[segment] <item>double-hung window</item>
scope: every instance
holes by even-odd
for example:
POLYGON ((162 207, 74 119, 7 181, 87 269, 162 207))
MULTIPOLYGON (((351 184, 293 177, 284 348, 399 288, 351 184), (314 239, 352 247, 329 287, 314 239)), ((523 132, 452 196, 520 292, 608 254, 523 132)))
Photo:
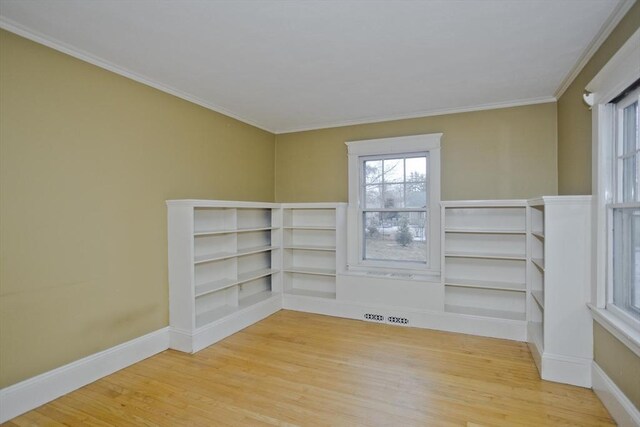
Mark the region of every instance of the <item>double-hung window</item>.
POLYGON ((639 133, 640 117, 640 88, 638 88, 615 102, 614 118, 613 165, 613 200, 608 206, 611 220, 610 235, 610 261, 611 269, 609 293, 607 308, 622 316, 640 322, 640 137, 639 133))
POLYGON ((373 270, 377 269, 388 270, 399 269, 423 272, 439 272, 440 218, 440 134, 429 134, 404 137, 348 142, 349 160, 349 217, 348 258, 350 269, 373 270))

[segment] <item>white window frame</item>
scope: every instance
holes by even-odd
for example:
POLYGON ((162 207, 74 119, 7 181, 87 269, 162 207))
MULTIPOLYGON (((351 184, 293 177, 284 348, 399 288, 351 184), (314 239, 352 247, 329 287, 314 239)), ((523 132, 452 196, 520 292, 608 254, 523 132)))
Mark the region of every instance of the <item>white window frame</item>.
POLYGON ((349 195, 347 246, 347 255, 348 269, 355 271, 379 271, 392 273, 399 270, 409 274, 439 274, 440 270, 440 150, 442 133, 429 134, 387 138, 346 142, 348 149, 349 195), (367 157, 376 156, 405 156, 418 153, 427 153, 428 159, 428 233, 427 264, 413 262, 366 260, 363 256, 363 221, 361 213, 364 205, 361 182, 363 162, 367 157))
POLYGON ((612 218, 612 210, 615 205, 617 188, 615 187, 617 130, 618 124, 616 120, 616 105, 610 103, 614 98, 640 77, 640 30, 637 30, 585 88, 593 94, 592 119, 592 190, 593 194, 592 227, 592 283, 590 307, 595 320, 626 345, 636 354, 640 356, 640 328, 636 320, 612 304, 613 294, 612 290, 613 282, 611 249, 613 225, 612 218))

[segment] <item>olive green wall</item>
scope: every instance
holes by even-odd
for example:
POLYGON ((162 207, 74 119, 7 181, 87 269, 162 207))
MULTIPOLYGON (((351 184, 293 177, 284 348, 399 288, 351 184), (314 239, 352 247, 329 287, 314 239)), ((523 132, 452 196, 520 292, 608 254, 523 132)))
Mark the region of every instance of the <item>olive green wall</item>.
POLYGON ((630 36, 640 27, 640 2, 636 2, 607 39, 593 56, 559 99, 558 104, 558 190, 559 194, 591 194, 592 177, 591 173, 592 165, 591 112, 581 98, 586 86, 630 36))
POLYGON ((443 200, 525 198, 543 195, 554 195, 557 191, 556 103, 534 105, 375 123, 276 135, 276 200, 285 202, 330 201, 347 201, 347 152, 345 141, 442 132, 442 165, 441 184, 443 200))
POLYGON ((168 325, 166 214, 165 199, 197 198, 272 201, 274 197, 274 135, 73 58, 1 30, 0 43, 0 388, 168 325))
POLYGON ((640 410, 640 358, 627 347, 594 320, 594 340, 596 344, 594 350, 594 358, 596 362, 607 374, 625 394, 636 407, 640 410))

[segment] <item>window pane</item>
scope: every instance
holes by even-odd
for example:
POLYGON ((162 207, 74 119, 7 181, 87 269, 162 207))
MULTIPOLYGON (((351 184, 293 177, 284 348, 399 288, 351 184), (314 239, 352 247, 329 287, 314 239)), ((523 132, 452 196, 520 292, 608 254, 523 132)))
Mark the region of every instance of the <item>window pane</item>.
POLYGON ((418 157, 414 158, 406 158, 406 181, 416 182, 425 181, 426 177, 427 164, 426 157, 418 157))
POLYGON ((426 181, 420 182, 410 182, 405 184, 405 207, 420 207, 418 208, 426 207, 427 202, 426 199, 426 181))
POLYGON ((404 207, 404 184, 384 184, 384 208, 395 208, 404 207))
POLYGON ((637 111, 638 107, 638 103, 636 102, 624 108, 623 117, 623 155, 635 151, 638 147, 637 111))
POLYGON ((365 208, 383 208, 382 201, 382 186, 375 184, 373 185, 367 185, 365 188, 365 208))
POLYGON ((616 208, 614 212, 613 251, 613 301, 614 305, 640 320, 640 208, 616 208))
POLYGON ((623 164, 622 177, 622 190, 623 202, 629 202, 634 201, 636 197, 637 179, 638 178, 637 167, 636 155, 626 158, 622 160, 623 164))
POLYGON ((384 174, 383 178, 384 182, 404 182, 404 159, 387 159, 383 160, 384 174))
POLYGON ((371 260, 419 262, 426 264, 427 255, 426 238, 427 233, 426 226, 426 212, 364 212, 364 259, 371 260))
POLYGON ((364 161, 365 179, 365 183, 369 184, 370 183, 382 183, 382 160, 374 160, 370 161, 364 161))

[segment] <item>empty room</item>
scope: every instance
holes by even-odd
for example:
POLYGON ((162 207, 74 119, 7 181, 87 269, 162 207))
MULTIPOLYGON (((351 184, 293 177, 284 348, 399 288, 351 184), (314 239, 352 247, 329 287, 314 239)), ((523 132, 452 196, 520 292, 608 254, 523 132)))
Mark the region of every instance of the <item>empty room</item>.
POLYGON ((640 1, 621 0, 0 0, 0 423, 4 426, 640 426, 640 1))

